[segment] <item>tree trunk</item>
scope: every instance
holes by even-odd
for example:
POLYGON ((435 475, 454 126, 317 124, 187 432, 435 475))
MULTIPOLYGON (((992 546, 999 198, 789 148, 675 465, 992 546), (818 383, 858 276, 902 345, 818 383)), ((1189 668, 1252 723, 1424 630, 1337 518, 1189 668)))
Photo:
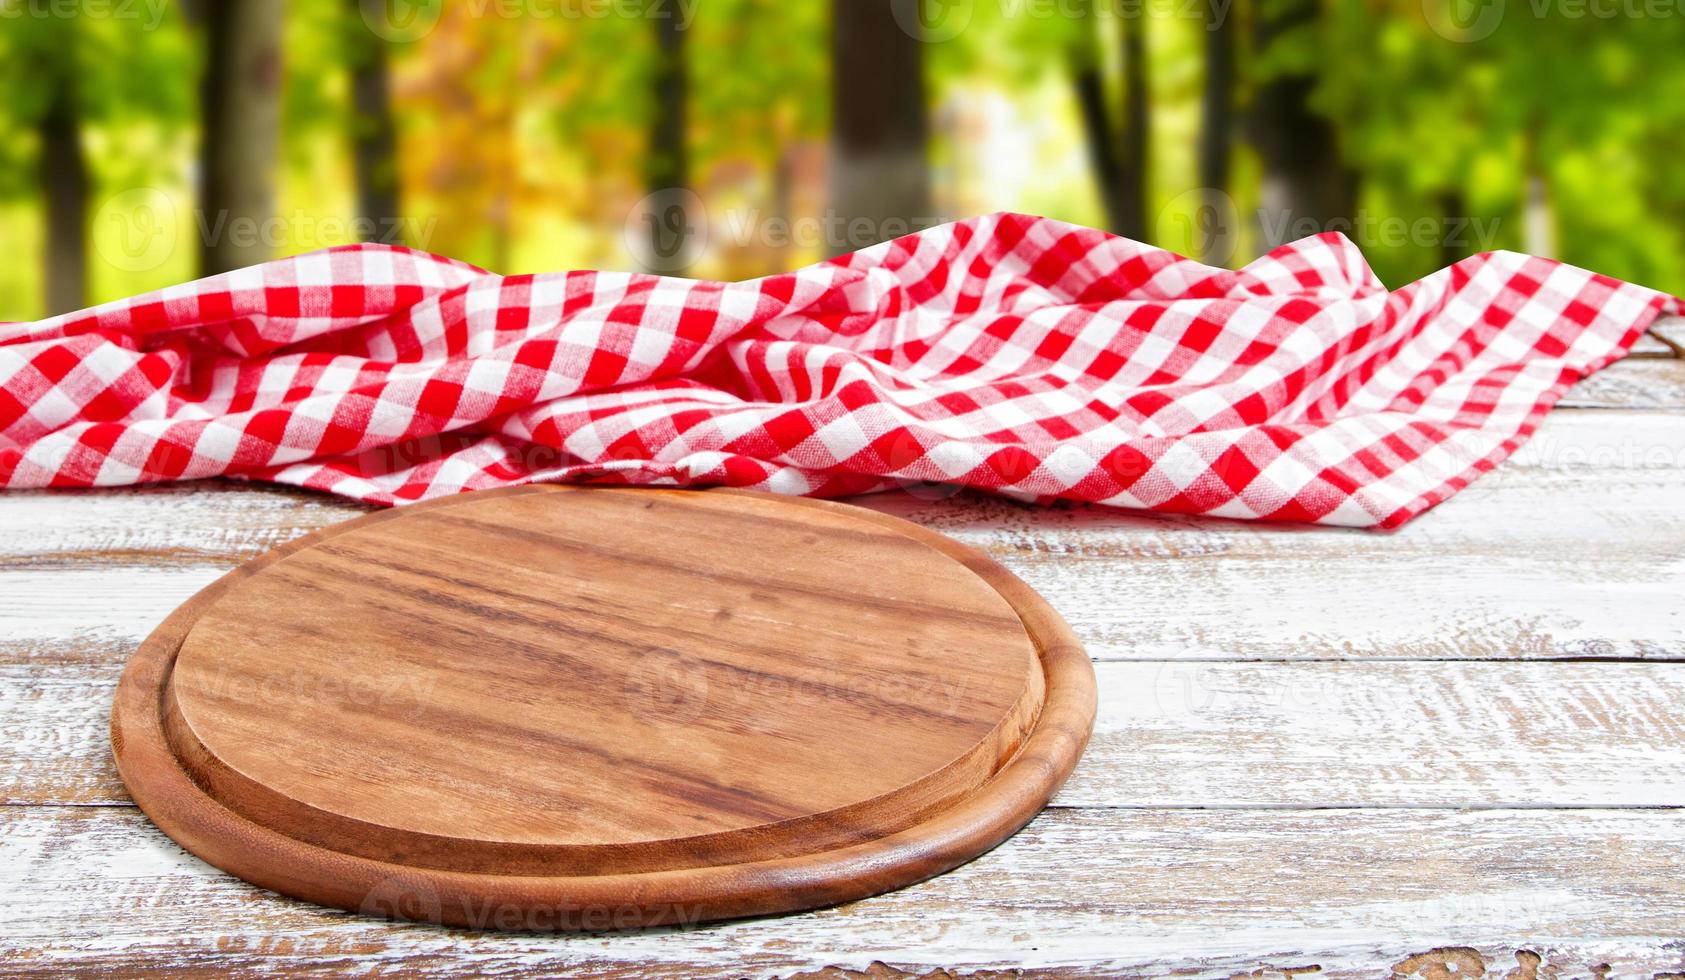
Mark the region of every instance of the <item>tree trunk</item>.
POLYGON ((1117 136, 1113 126, 1105 90, 1104 74, 1101 67, 1098 39, 1095 35, 1091 5, 1083 0, 1076 0, 1074 35, 1069 57, 1072 85, 1106 228, 1118 232, 1122 207, 1120 193, 1123 182, 1122 164, 1119 158, 1117 136))
POLYGON ((652 17, 657 38, 652 91, 654 103, 648 140, 645 181, 650 194, 648 264, 650 271, 673 274, 682 272, 693 256, 695 224, 702 216, 690 213, 693 197, 688 191, 689 171, 687 130, 688 78, 684 27, 675 9, 653 8, 659 12, 652 17))
POLYGON ((1146 76, 1144 11, 1126 11, 1119 15, 1122 52, 1123 100, 1121 123, 1114 128, 1106 94, 1097 41, 1093 34, 1091 5, 1083 0, 1074 15, 1079 21, 1070 56, 1072 81, 1107 230, 1142 242, 1147 238, 1145 207, 1147 156, 1150 134, 1150 111, 1146 76))
POLYGON ((201 5, 205 28, 206 62, 201 91, 202 128, 199 227, 201 272, 207 276, 269 260, 275 246, 271 223, 274 213, 273 182, 279 131, 280 35, 283 24, 283 0, 224 0, 201 5))
MULTIPOLYGON (((52 315, 81 309, 87 305, 87 203, 90 181, 80 142, 73 67, 61 65, 61 83, 52 86, 49 105, 38 123, 40 180, 45 206, 45 297, 47 314, 52 315)), ((58 30, 74 30, 74 24, 57 25, 58 30)))
POLYGON ((1439 252, 1439 268, 1445 268, 1472 254, 1473 232, 1467 227, 1470 220, 1466 195, 1460 190, 1445 190, 1436 196, 1441 218, 1439 252))
POLYGON ((1137 241, 1147 241, 1146 196, 1147 167, 1150 123, 1145 50, 1146 14, 1144 8, 1138 11, 1127 12, 1121 17, 1123 70, 1123 115, 1121 161, 1121 185, 1118 192, 1117 233, 1137 241))
POLYGON ((900 0, 832 0, 832 154, 830 190, 833 221, 828 221, 827 250, 834 255, 864 247, 915 230, 930 219, 928 160, 929 131, 923 73, 923 42, 898 24, 891 6, 900 0))
POLYGON ((1201 199, 1201 212, 1196 218, 1201 259, 1214 264, 1224 264, 1232 257, 1234 238, 1239 229, 1218 227, 1233 220, 1234 210, 1227 198, 1233 147, 1234 40, 1232 23, 1233 5, 1222 11, 1216 4, 1208 4, 1204 29, 1205 73, 1201 104, 1201 127, 1197 152, 1197 168, 1201 199))
MULTIPOLYGON (((1308 75, 1280 74, 1264 82, 1257 90, 1249 117, 1251 138, 1264 168, 1259 209, 1263 241, 1270 247, 1311 234, 1348 228, 1355 202, 1355 180, 1342 162, 1334 124, 1311 110, 1309 102, 1317 80, 1308 75)), ((1315 21, 1318 12, 1315 0, 1292 0, 1270 16, 1259 16, 1256 21, 1257 49, 1264 52, 1277 37, 1315 21)))
POLYGON ((387 42, 366 28, 359 17, 353 17, 348 24, 351 58, 352 130, 351 137, 361 238, 391 244, 403 244, 396 150, 396 133, 391 102, 387 42))

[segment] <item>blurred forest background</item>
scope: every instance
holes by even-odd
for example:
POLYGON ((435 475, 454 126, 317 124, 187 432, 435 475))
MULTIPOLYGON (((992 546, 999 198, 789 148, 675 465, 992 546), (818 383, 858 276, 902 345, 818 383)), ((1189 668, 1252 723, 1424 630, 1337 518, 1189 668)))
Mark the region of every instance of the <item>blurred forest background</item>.
POLYGON ((1347 232, 1392 287, 1484 248, 1531 250, 1676 293, 1685 291, 1685 0, 361 0, 0 0, 0 319, 32 319, 283 255, 361 239, 408 244, 508 273, 598 266, 730 279, 774 273, 949 218, 1014 209, 1101 227, 1221 264, 1239 265, 1276 243, 1327 229, 1347 232))

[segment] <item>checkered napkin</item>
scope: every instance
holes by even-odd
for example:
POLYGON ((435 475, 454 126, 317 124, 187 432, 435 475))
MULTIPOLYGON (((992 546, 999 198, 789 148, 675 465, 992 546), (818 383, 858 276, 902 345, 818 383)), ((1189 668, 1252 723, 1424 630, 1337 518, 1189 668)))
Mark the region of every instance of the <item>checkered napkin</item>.
POLYGON ((107 486, 227 475, 311 487, 385 505, 534 480, 735 487, 831 497, 905 485, 934 493, 960 485, 1036 502, 1058 499, 1239 518, 1393 527, 1443 500, 1514 451, 1568 386, 1621 355, 1660 312, 1680 312, 1679 299, 1550 261, 1508 253, 1482 254, 1388 294, 1349 240, 1331 233, 1284 246, 1237 272, 1212 268, 1153 247, 1044 218, 1002 214, 941 226, 795 272, 732 284, 591 271, 505 276, 407 249, 365 244, 294 257, 35 323, 0 324, 0 487, 107 486))

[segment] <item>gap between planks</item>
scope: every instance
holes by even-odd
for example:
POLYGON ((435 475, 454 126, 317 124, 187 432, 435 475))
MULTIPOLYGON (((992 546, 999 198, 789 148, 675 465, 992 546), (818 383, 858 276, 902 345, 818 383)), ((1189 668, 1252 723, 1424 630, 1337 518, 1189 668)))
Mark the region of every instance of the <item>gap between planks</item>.
POLYGON ((1685 317, 1668 316, 1657 319, 1632 347, 1630 356, 1634 358, 1660 357, 1677 359, 1685 356, 1685 317))
MULTIPOLYGON (((1099 712, 1088 751, 1055 802, 1064 808, 1271 808, 1382 807, 1414 809, 1593 807, 1671 807, 1685 805, 1685 724, 1675 709, 1685 701, 1685 673, 1670 665, 1518 662, 1283 663, 1166 661, 1097 663, 1099 712)), ((120 804, 126 800, 106 743, 107 708, 119 666, 112 664, 91 675, 83 668, 0 667, 0 800, 17 804, 120 804)), ((338 691, 298 696, 342 697, 338 691)))
POLYGON ((99 971, 164 956, 179 969, 308 971, 346 965, 441 976, 470 967, 483 974, 612 976, 641 969, 667 975, 782 976, 832 966, 863 971, 876 959, 918 976, 928 970, 1069 969, 1088 975, 1219 976, 1263 968, 1317 967, 1319 977, 1370 976, 1446 944, 1471 948, 1500 975, 1531 949, 1578 977, 1607 962, 1622 976, 1682 968, 1682 952, 1670 943, 1685 912, 1685 879, 1676 872, 1685 826, 1672 812, 1568 810, 1401 814, 1385 810, 1264 812, 1057 810, 1042 814, 1018 836, 966 866, 909 889, 813 913, 662 932, 587 936, 502 935, 381 922, 275 898, 194 859, 152 831, 138 811, 9 808, 0 817, 11 860, 0 866, 0 911, 10 926, 0 948, 4 969, 99 971))

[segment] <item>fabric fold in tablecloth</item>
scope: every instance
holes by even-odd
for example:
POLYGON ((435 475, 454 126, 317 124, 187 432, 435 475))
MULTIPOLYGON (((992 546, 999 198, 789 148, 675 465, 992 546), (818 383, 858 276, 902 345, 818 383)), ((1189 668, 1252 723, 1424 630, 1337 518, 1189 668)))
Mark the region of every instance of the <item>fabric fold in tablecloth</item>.
POLYGON ((831 497, 899 486, 961 485, 1030 501, 1068 499, 1163 511, 1361 526, 1395 526, 1445 499, 1516 449, 1570 384, 1621 356, 1659 313, 1682 311, 1680 299, 1544 259, 1502 252, 1479 255, 1389 294, 1348 239, 1332 232, 1281 247, 1237 272, 1212 268, 1157 248, 1049 219, 1003 213, 941 226, 791 273, 731 284, 591 271, 505 276, 409 249, 363 244, 297 256, 35 323, 0 324, 0 487, 107 486, 226 475, 305 486, 386 505, 529 480, 742 487, 831 497))

